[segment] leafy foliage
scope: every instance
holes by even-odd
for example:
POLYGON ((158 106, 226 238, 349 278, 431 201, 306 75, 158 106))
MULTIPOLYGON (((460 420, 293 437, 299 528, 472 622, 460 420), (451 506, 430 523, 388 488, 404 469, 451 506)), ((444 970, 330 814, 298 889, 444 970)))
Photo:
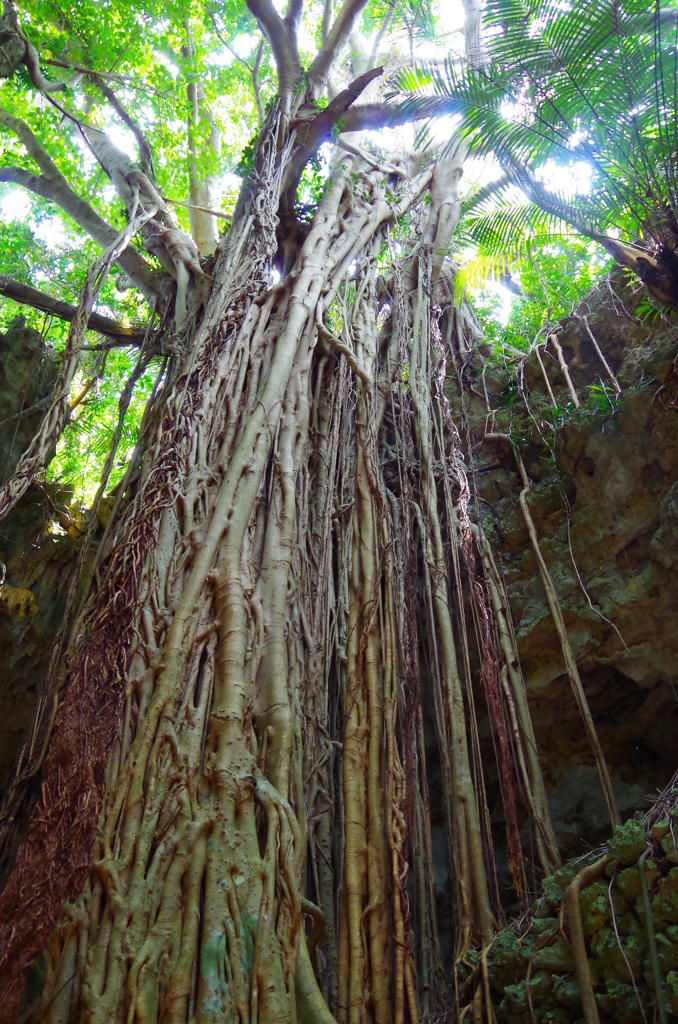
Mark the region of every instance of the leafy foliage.
MULTIPOLYGON (((48 0, 28 0, 21 11, 25 29, 41 53, 41 65, 47 76, 71 83, 61 102, 73 116, 92 126, 105 128, 115 144, 136 159, 138 147, 132 132, 102 92, 102 85, 113 89, 122 108, 132 115, 154 155, 154 169, 161 193, 173 199, 186 199, 189 189, 189 123, 191 115, 187 85, 198 81, 205 98, 190 132, 196 146, 199 173, 223 175, 237 166, 244 142, 258 126, 251 74, 243 62, 258 43, 254 21, 242 3, 232 1, 219 5, 218 36, 209 4, 192 4, 190 19, 184 4, 145 0, 140 4, 122 0, 113 4, 79 3, 54 4, 48 0), (212 118, 222 135, 222 154, 218 164, 208 147, 198 145, 209 135, 212 118), (81 69, 92 69, 100 78, 82 73, 81 69)), ((19 74, 3 83, 0 105, 28 123, 41 140, 47 140, 48 151, 72 186, 112 223, 120 223, 124 212, 111 184, 106 181, 73 122, 64 119, 60 111, 35 93, 19 74)), ((0 164, 36 169, 14 135, 0 129, 0 164)), ((268 52, 263 57, 258 78, 265 100, 275 92, 275 72, 268 52)), ((177 206, 174 216, 188 230, 188 212, 177 206)))
POLYGON ((513 282, 520 285, 521 295, 513 300, 507 323, 503 326, 499 321, 501 301, 497 293, 484 288, 476 295, 474 306, 483 330, 498 352, 507 345, 525 352, 548 325, 552 326, 565 316, 588 294, 610 265, 610 259, 596 244, 572 237, 541 246, 528 247, 528 254, 513 264, 513 282))
MULTIPOLYGON (((83 363, 81 372, 76 376, 71 393, 73 403, 89 384, 91 389, 73 411, 71 422, 58 444, 56 455, 48 467, 48 479, 72 487, 77 500, 85 504, 90 504, 96 492, 118 418, 118 399, 135 363, 135 354, 131 349, 111 350, 103 359, 98 353, 83 363)), ((135 444, 145 404, 151 393, 159 369, 156 359, 137 382, 124 424, 109 482, 109 488, 114 487, 124 474, 135 444)))
POLYGON ((488 0, 485 19, 489 60, 480 71, 452 58, 403 73, 400 84, 410 95, 404 106, 411 114, 454 113, 459 121, 451 145, 468 145, 476 155, 495 155, 506 174, 497 205, 485 203, 468 227, 480 250, 496 270, 502 252, 520 253, 523 239, 561 231, 559 220, 592 237, 605 237, 609 232, 645 246, 674 249, 678 238, 677 119, 678 8, 675 3, 647 5, 646 0, 574 0, 570 5, 547 0, 488 0), (539 180, 539 171, 550 161, 563 168, 577 160, 586 161, 592 172, 590 194, 574 196, 546 188, 539 180))
MULTIPOLYGON (((569 7, 546 0, 489 0, 486 15, 491 62, 481 74, 452 59, 402 73, 411 113, 454 112, 460 117, 459 135, 480 155, 494 154, 509 172, 497 189, 481 190, 468 200, 455 245, 473 250, 457 275, 457 288, 476 289, 484 280, 511 272, 524 292, 502 327, 490 292, 477 295, 476 307, 489 340, 519 348, 529 345, 549 317, 553 323, 587 291, 604 268, 605 258, 580 241, 560 217, 566 204, 576 229, 586 217, 597 231, 613 226, 632 238, 649 230, 636 211, 641 197, 661 195, 673 210, 675 169, 665 152, 674 135, 675 18, 664 9, 648 14, 639 0, 599 4, 577 0, 569 7), (537 206, 520 187, 548 158, 566 164, 576 158, 586 159, 595 170, 592 196, 554 197, 550 207, 537 206)), ((190 12, 175 0, 123 0, 102 4, 89 0, 27 0, 20 12, 25 31, 39 49, 45 75, 69 83, 59 101, 77 120, 105 129, 116 144, 137 159, 138 142, 101 87, 112 87, 119 103, 133 118, 152 151, 156 180, 162 195, 185 200, 189 193, 190 142, 206 141, 213 120, 222 134, 221 156, 197 145, 199 171, 219 178, 223 210, 232 211, 240 181, 251 165, 259 123, 253 70, 259 39, 256 23, 241 0, 192 4, 190 12), (190 128, 189 83, 199 82, 206 101, 190 128)), ((0 184, 0 271, 73 303, 98 246, 51 203, 9 184, 0 184)), ((75 191, 114 226, 124 226, 126 212, 72 120, 33 89, 24 69, 1 84, 0 105, 29 124, 75 191)), ((72 402, 94 374, 98 380, 75 412, 49 474, 74 484, 84 500, 91 494, 116 420, 118 396, 135 357, 124 349, 84 364, 72 387, 72 402)), ((392 4, 386 0, 371 0, 362 15, 363 38, 373 38, 386 17, 398 38, 431 39, 435 31, 435 5, 428 0, 392 4)), ((136 291, 117 291, 115 273, 105 283, 96 308, 128 324, 146 322, 149 310, 136 291)), ((323 191, 327 158, 321 153, 305 167, 297 194, 297 216, 308 221, 323 191)), ((0 126, 0 166, 36 171, 36 166, 14 134, 0 126)), ((152 371, 138 383, 117 460, 121 464, 130 453, 152 371)), ((264 47, 256 81, 264 114, 276 97, 276 70, 268 45, 264 47)), ((304 67, 320 39, 321 9, 306 6, 300 43, 304 67)), ((22 311, 59 353, 65 342, 68 326, 34 311, 22 311)), ((18 313, 15 303, 0 304, 0 329, 18 313)), ((174 216, 188 230, 188 211, 176 206, 174 216)))
POLYGON ((315 154, 305 167, 298 188, 296 209, 297 217, 302 221, 309 221, 323 193, 328 174, 328 161, 320 154, 315 154))
MULTIPOLYGON (((79 122, 104 129, 117 147, 138 160, 138 140, 104 91, 111 88, 122 110, 131 116, 152 152, 156 182, 163 196, 187 200, 192 159, 201 177, 209 173, 219 177, 224 209, 232 209, 239 180, 227 177, 241 158, 244 141, 258 129, 252 72, 247 65, 259 42, 256 24, 242 1, 228 0, 218 5, 192 4, 189 13, 184 3, 118 0, 114 3, 27 0, 19 13, 24 30, 39 52, 45 77, 69 83, 54 101, 37 93, 23 68, 0 84, 0 107, 29 126, 72 189, 112 226, 122 229, 128 217, 111 183, 102 172, 79 129, 79 122), (192 117, 188 86, 198 81, 204 97, 197 122, 192 117), (201 144, 215 122, 223 140, 220 157, 201 144)), ((39 168, 13 131, 0 126, 0 272, 72 304, 76 303, 87 269, 101 249, 54 204, 2 178, 13 168, 39 174, 39 168)), ((74 410, 47 476, 73 487, 80 502, 92 499, 117 421, 119 395, 137 357, 132 349, 87 353, 71 386, 71 405, 89 383, 92 387, 74 410)), ((142 297, 114 272, 105 280, 95 309, 127 324, 145 324, 150 312, 142 297)), ((143 408, 158 370, 152 364, 136 385, 108 486, 116 484, 133 448, 143 408)), ((66 343, 68 324, 7 300, 0 300, 0 331, 20 313, 59 353, 66 343)), ((264 102, 275 95, 276 76, 269 50, 263 50, 257 82, 264 102)), ((176 206, 173 214, 186 231, 189 227, 188 212, 176 206)), ((102 340, 90 331, 87 342, 96 345, 102 340)))

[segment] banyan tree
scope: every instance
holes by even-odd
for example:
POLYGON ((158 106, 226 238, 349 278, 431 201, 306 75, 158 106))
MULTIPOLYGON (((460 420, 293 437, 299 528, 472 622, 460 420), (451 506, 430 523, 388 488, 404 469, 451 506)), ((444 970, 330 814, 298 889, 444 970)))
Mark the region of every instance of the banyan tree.
MULTIPOLYGON (((449 254, 461 211, 459 189, 469 142, 450 117, 423 142, 411 128, 454 106, 434 91, 403 103, 403 72, 424 45, 425 5, 254 0, 215 5, 110 4, 71 9, 3 0, 0 115, 3 151, 0 179, 60 211, 89 238, 93 255, 74 306, 5 277, 3 294, 71 323, 34 438, 0 488, 0 514, 11 517, 47 466, 72 414, 72 384, 98 330, 102 350, 130 344, 135 352, 69 587, 68 602, 29 732, 7 787, 0 817, 4 887, 0 900, 2 1019, 94 1022, 416 1022, 470 1007, 473 1021, 492 1020, 483 956, 503 918, 503 903, 525 906, 532 877, 552 874, 560 863, 502 572, 478 493, 463 396, 469 366, 482 393, 483 337, 449 254), (211 55, 222 52, 258 126, 241 159, 238 199, 226 215, 219 206, 220 130, 207 70, 211 55), (153 47, 163 32, 170 39, 186 121, 185 147, 153 152, 163 121, 158 93, 140 92, 131 62, 146 54, 138 79, 153 79, 153 47), (432 748, 444 830, 453 951, 441 951, 429 789, 432 748), (93 309, 112 280, 146 302, 146 321, 131 328, 93 309), (115 487, 109 485, 134 388, 152 375, 133 450, 115 487), (479 718, 488 721, 503 813, 501 830, 492 823, 485 780, 488 745, 479 735, 479 718), (33 1001, 21 1000, 29 970, 40 955, 45 977, 33 1001), (509 898, 498 882, 495 843, 500 842, 512 887, 509 898), (172 159, 189 198, 172 205, 172 159), (249 57, 233 56, 238 31, 254 37, 249 57), (117 145, 113 124, 125 126, 135 158, 117 145), (479 965, 459 985, 448 962, 479 965)), ((531 486, 516 439, 495 425, 489 398, 484 443, 521 479, 519 504, 613 826, 619 821, 610 777, 527 500, 531 486)), ((480 4, 465 0, 465 73, 479 81, 488 67, 480 4)))

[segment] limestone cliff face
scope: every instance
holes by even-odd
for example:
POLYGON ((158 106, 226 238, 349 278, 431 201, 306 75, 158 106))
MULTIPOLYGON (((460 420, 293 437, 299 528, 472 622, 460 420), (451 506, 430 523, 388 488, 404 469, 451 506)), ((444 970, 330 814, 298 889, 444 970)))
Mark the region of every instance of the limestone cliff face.
MULTIPOLYGON (((75 542, 61 530, 57 536, 48 529, 58 513, 43 492, 34 486, 11 515, 0 524, 0 791, 4 787, 12 767, 16 753, 28 730, 38 689, 42 684, 52 647, 52 642, 62 616, 75 542)), ((56 365, 52 351, 39 334, 18 318, 0 338, 0 477, 4 481, 12 471, 37 430, 44 412, 44 400, 49 394, 56 375, 56 365)))
MULTIPOLYGON (((582 988, 588 987, 600 1024, 644 1024, 655 1019, 665 1022, 678 1020, 678 850, 674 834, 678 820, 678 787, 669 787, 646 820, 632 819, 616 830, 608 845, 589 858, 569 862, 554 877, 544 880, 542 896, 525 915, 497 935, 487 954, 488 977, 497 1024, 521 1024, 528 1019, 533 1024, 577 1024, 582 1018, 582 988), (593 874, 574 902, 567 894, 584 868, 593 874), (578 950, 573 939, 573 915, 580 915, 582 944, 578 950)), ((461 973, 465 978, 477 970, 477 959, 473 955, 461 973)))
MULTIPOLYGON (((582 1020, 581 980, 572 955, 571 921, 563 912, 565 889, 585 864, 602 855, 608 859, 598 880, 584 887, 579 901, 592 995, 601 1024, 640 1024, 653 1019, 661 1002, 665 1020, 678 1020, 678 660, 675 638, 678 615, 678 328, 662 319, 641 321, 635 314, 640 298, 615 274, 562 327, 558 334, 562 360, 553 342, 520 365, 467 370, 463 401, 450 389, 450 402, 466 430, 468 468, 474 468, 481 517, 502 565, 556 834, 565 858, 607 844, 587 859, 569 863, 552 879, 533 882, 538 898, 527 915, 508 907, 515 920, 494 941, 487 959, 494 1010, 498 1024, 545 1021, 573 1024, 582 1020), (522 486, 510 444, 486 439, 489 432, 510 434, 519 449, 533 486, 527 501, 557 594, 625 825, 612 838, 602 790, 565 669, 562 653, 517 498, 522 486)), ((509 881, 502 869, 503 822, 488 727, 484 724, 485 765, 502 881, 509 881)), ((472 958, 466 969, 470 978, 480 967, 472 958)))
POLYGON ((41 421, 45 406, 45 399, 49 396, 56 374, 56 365, 51 347, 46 344, 39 332, 27 326, 21 317, 12 322, 5 334, 0 334, 0 440, 0 472, 3 480, 12 472, 22 454, 32 439, 41 421))
POLYGON ((634 312, 639 300, 618 276, 596 290, 557 335, 579 404, 576 408, 553 341, 540 354, 548 385, 535 352, 520 366, 473 372, 463 405, 451 394, 459 419, 466 419, 483 521, 502 562, 557 838, 568 856, 606 839, 609 829, 601 788, 567 676, 560 647, 517 498, 522 486, 509 445, 482 439, 488 430, 510 434, 517 442, 533 487, 528 501, 609 767, 622 817, 647 804, 670 779, 678 764, 678 649, 675 642, 678 608, 678 328, 664 321, 641 321, 634 312), (619 394, 593 342, 591 334, 621 389, 619 394), (497 413, 488 419, 487 404, 497 413))

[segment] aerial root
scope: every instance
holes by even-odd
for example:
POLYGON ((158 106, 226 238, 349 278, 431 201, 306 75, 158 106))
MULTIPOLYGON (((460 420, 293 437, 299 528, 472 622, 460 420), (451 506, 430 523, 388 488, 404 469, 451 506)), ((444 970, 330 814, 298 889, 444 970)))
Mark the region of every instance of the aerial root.
POLYGON ((580 894, 582 889, 596 881, 604 871, 609 861, 609 856, 605 855, 594 863, 586 867, 575 877, 566 890, 563 903, 567 913, 567 920, 572 950, 586 1024, 600 1024, 590 972, 581 915, 580 894))

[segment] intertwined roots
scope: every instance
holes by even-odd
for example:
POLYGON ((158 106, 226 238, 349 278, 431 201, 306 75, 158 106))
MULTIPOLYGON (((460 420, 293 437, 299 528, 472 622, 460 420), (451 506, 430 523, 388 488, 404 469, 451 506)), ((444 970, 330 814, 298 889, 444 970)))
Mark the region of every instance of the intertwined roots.
POLYGON ((431 241, 452 227, 441 173, 385 174, 348 154, 334 164, 325 193, 289 275, 273 286, 270 272, 280 188, 291 145, 279 145, 284 123, 274 111, 245 204, 227 236, 203 319, 172 340, 115 512, 92 571, 93 584, 72 627, 72 640, 53 685, 56 713, 44 763, 40 801, 1 902, 5 999, 16 1012, 28 965, 50 941, 40 1019, 146 1020, 332 1021, 312 969, 324 974, 322 992, 339 1022, 447 1020, 449 1000, 438 937, 424 731, 423 689, 429 694, 440 761, 449 876, 456 886, 458 958, 476 941, 488 948, 500 909, 474 697, 471 649, 475 644, 496 744, 513 882, 522 897, 524 873, 516 819, 516 788, 520 786, 536 827, 538 851, 545 870, 558 860, 502 581, 482 528, 471 520, 472 492, 445 392, 448 355, 462 363, 450 278, 431 241), (433 202, 420 203, 433 179, 433 202), (398 234, 403 217, 413 230, 398 234))

